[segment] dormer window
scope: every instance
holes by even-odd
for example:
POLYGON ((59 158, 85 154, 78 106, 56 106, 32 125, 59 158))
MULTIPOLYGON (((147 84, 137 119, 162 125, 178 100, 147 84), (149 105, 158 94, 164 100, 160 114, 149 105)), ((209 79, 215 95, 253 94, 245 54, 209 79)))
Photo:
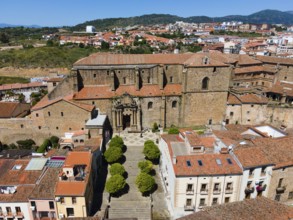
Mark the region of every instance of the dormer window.
POLYGON ((22 166, 23 165, 14 165, 12 169, 13 170, 20 170, 22 166))

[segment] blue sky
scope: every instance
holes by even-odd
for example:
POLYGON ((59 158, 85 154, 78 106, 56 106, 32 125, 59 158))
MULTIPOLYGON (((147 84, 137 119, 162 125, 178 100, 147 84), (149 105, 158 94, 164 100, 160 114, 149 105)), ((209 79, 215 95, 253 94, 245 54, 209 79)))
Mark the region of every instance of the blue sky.
POLYGON ((45 26, 53 26, 74 25, 86 21, 100 18, 119 17, 126 17, 146 14, 157 13, 171 14, 185 17, 202 15, 213 16, 222 16, 234 14, 247 15, 265 9, 275 9, 283 11, 293 10, 293 0, 207 0, 203 1, 197 0, 102 0, 43 0, 39 1, 35 0, 8 0, 1 3, 0 10, 0 23, 30 25, 35 24, 45 26))

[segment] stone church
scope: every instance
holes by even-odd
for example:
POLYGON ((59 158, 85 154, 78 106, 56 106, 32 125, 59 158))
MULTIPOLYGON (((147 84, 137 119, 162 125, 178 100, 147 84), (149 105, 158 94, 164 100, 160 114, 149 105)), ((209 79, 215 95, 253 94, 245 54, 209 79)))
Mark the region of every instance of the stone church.
MULTIPOLYGON (((147 128, 151 128, 154 122, 163 127, 169 127, 173 125, 183 127, 210 124, 221 124, 224 119, 231 72, 229 65, 211 57, 207 54, 153 54, 149 55, 107 54, 97 53, 76 62, 73 67, 71 75, 62 82, 43 100, 33 108, 33 116, 40 110, 40 114, 48 118, 43 121, 51 120, 49 124, 58 124, 60 113, 54 122, 52 114, 44 113, 53 101, 69 95, 68 100, 72 103, 76 103, 84 109, 96 111, 96 113, 87 113, 80 116, 74 111, 68 112, 73 120, 80 120, 82 124, 70 127, 70 130, 81 129, 86 120, 96 114, 107 114, 113 130, 118 131, 126 129, 133 131, 140 131, 147 128)), ((65 126, 69 121, 63 120, 60 131, 69 129, 65 126)), ((64 107, 63 112, 70 110, 70 106, 64 107)), ((61 111, 62 107, 60 105, 56 111, 61 111)))

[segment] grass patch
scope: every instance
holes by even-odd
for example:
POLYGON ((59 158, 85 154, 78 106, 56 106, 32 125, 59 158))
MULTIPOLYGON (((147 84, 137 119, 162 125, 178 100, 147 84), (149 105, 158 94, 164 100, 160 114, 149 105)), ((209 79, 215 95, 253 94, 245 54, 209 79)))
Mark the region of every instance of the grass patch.
POLYGON ((7 84, 22 83, 29 83, 30 81, 29 79, 21 77, 14 77, 0 76, 0 85, 3 84, 7 84))

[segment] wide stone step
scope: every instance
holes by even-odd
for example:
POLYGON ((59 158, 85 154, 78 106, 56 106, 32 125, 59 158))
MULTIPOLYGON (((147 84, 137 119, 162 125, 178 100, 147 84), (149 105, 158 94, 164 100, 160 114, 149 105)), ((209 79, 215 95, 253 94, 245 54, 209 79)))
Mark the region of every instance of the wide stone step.
POLYGON ((121 196, 122 197, 116 198, 112 197, 111 200, 111 204, 116 204, 121 201, 129 201, 129 203, 133 203, 137 208, 137 204, 134 204, 138 202, 137 201, 145 202, 149 203, 151 198, 142 196, 140 192, 138 193, 131 192, 133 193, 128 193, 121 196))
POLYGON ((140 209, 130 208, 126 209, 110 208, 109 211, 109 218, 111 219, 120 218, 118 219, 125 218, 136 218, 139 220, 149 220, 151 219, 151 215, 150 210, 149 208, 145 209, 140 209))
POLYGON ((148 200, 144 200, 128 201, 130 200, 122 201, 124 200, 118 201, 114 201, 112 200, 110 204, 111 208, 119 209, 126 208, 150 208, 150 201, 148 200))

